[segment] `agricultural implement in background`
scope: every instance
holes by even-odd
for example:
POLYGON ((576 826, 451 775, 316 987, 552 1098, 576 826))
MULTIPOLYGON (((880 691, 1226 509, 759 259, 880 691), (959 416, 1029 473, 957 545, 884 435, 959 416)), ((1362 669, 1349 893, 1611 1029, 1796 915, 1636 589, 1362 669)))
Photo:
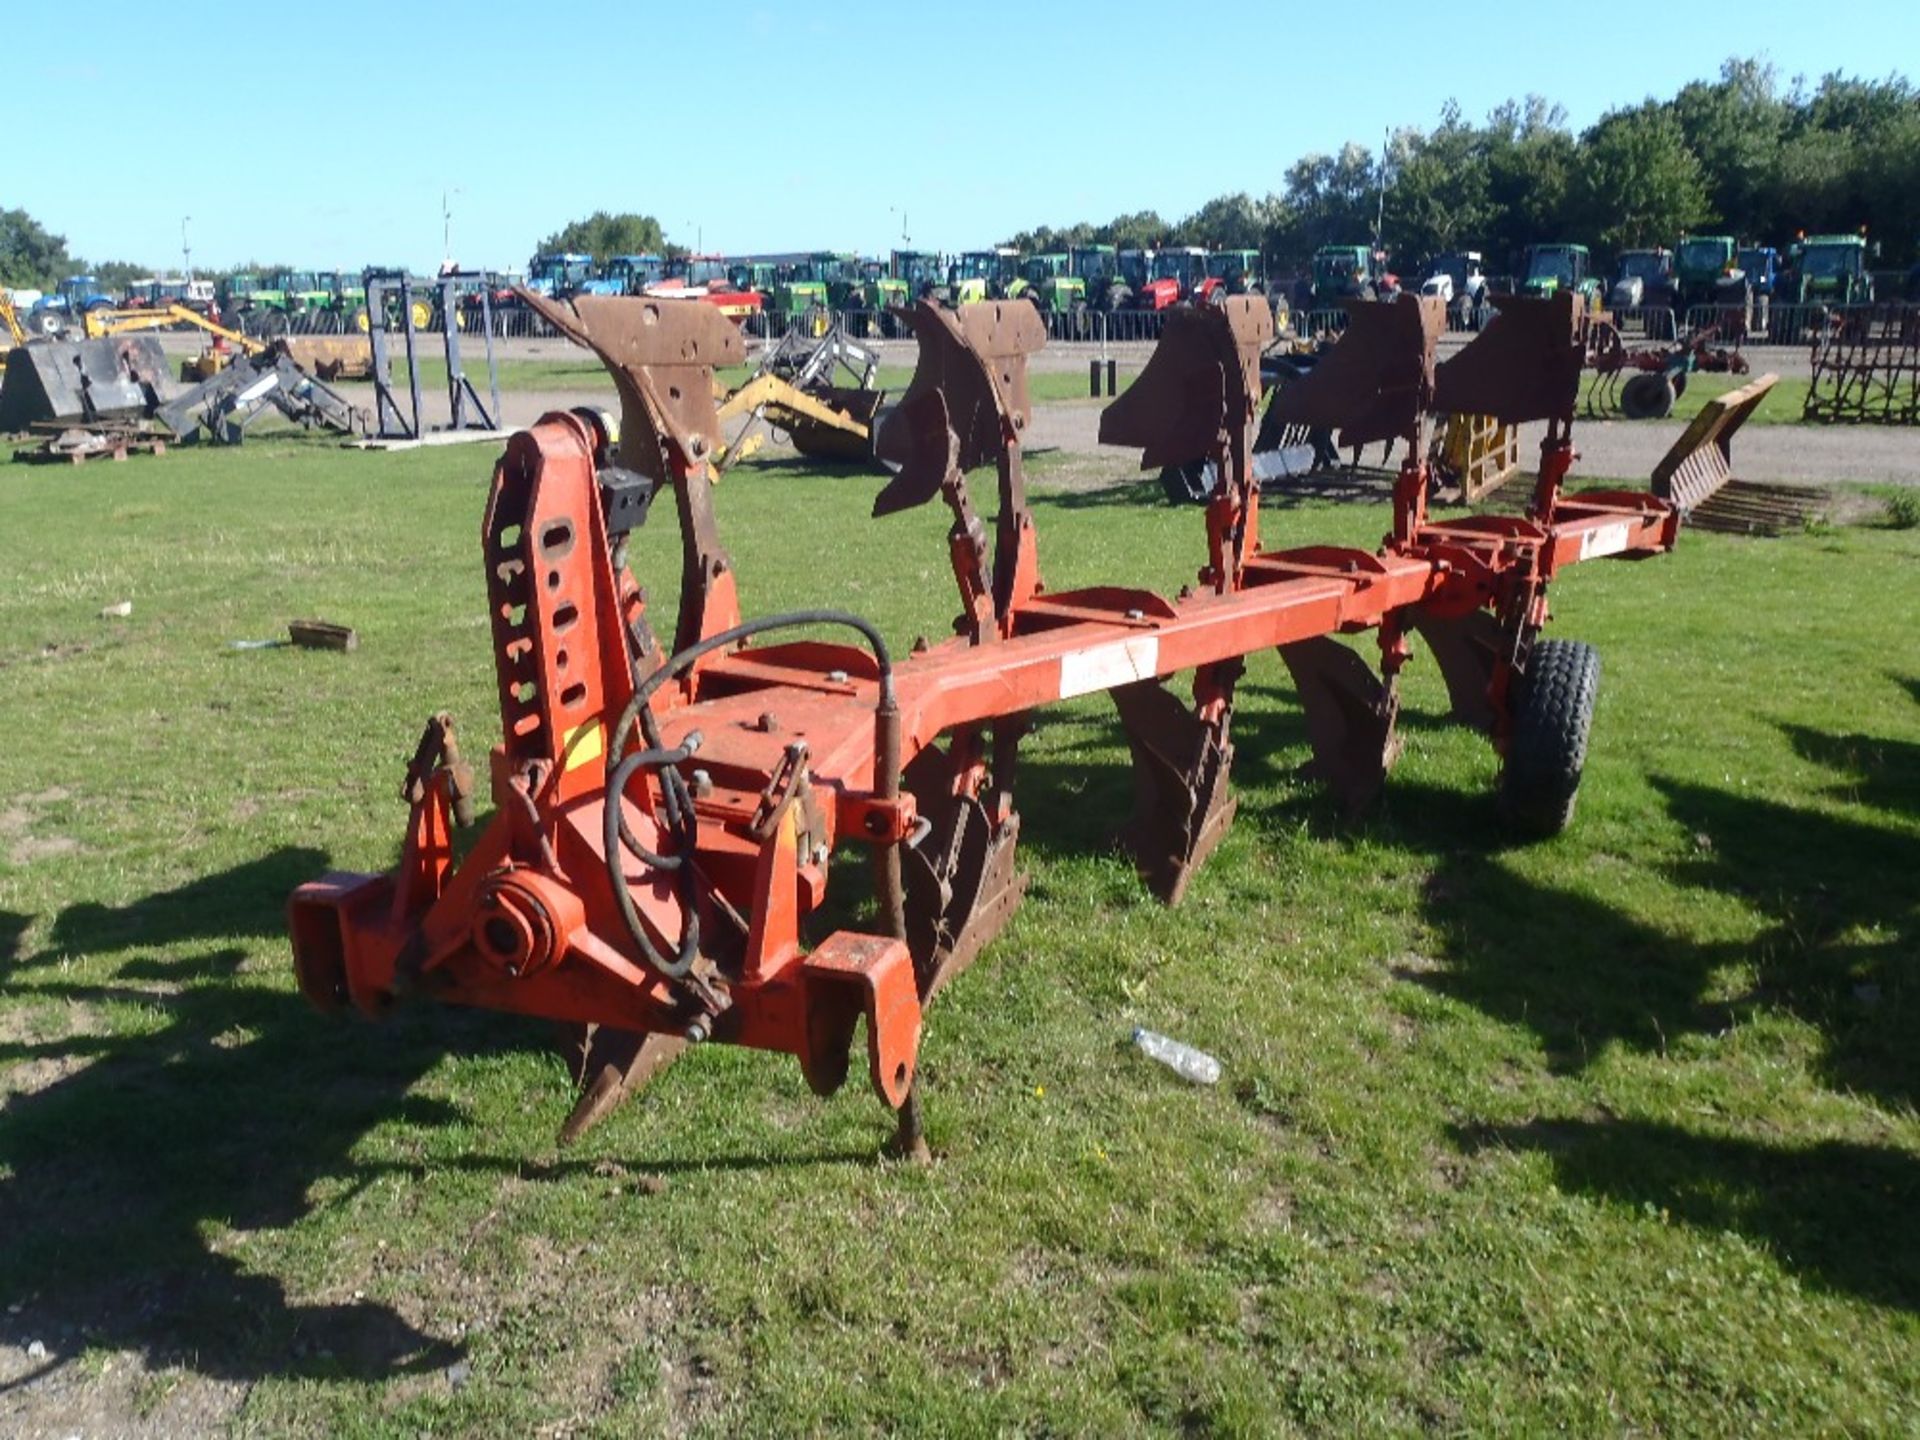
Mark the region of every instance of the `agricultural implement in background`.
POLYGON ((1598 418, 1618 413, 1628 419, 1661 419, 1669 415, 1693 373, 1748 374, 1748 363, 1739 349, 1729 349, 1714 343, 1721 337, 1717 326, 1702 327, 1677 344, 1627 348, 1616 324, 1597 320, 1589 329, 1587 364, 1596 374, 1587 398, 1588 415, 1598 418))
MULTIPOLYGON (((1519 473, 1517 427, 1485 415, 1435 415, 1430 429, 1428 459, 1433 498, 1458 503, 1475 503, 1519 473)), ((1344 462, 1333 428, 1287 419, 1287 407, 1268 402, 1255 435, 1252 464, 1255 481, 1262 493, 1273 492, 1314 473, 1340 471, 1349 476, 1360 474, 1362 445, 1355 444, 1344 462)), ((1341 343, 1341 332, 1336 332, 1303 349, 1294 342, 1273 345, 1260 358, 1260 377, 1264 394, 1271 396, 1309 376, 1318 363, 1341 343)), ((1219 469, 1205 457, 1162 467, 1159 478, 1164 494, 1174 503, 1206 503, 1217 489, 1219 469)), ((1363 330, 1378 321, 1374 302, 1350 301, 1345 304, 1350 327, 1357 313, 1363 330)), ((1445 298, 1429 296, 1446 311, 1445 298)))
POLYGON ((1833 317, 1812 347, 1812 378, 1802 412, 1805 420, 1824 423, 1920 424, 1920 305, 1885 304, 1833 317))
POLYGON ((1397 678, 1417 633, 1431 645, 1458 720, 1487 734, 1501 755, 1504 810, 1528 832, 1556 831, 1572 816, 1599 668, 1587 646, 1540 638, 1550 580, 1569 563, 1670 550, 1681 525, 1676 506, 1647 492, 1565 493, 1584 340, 1580 302, 1503 300, 1496 320, 1445 365, 1434 365, 1441 307, 1407 296, 1352 331, 1312 374, 1275 396, 1286 421, 1335 430, 1344 443, 1406 442, 1389 536, 1378 551, 1327 545, 1263 547, 1252 458, 1269 309, 1257 296, 1174 313, 1143 375, 1102 416, 1101 439, 1142 449, 1147 469, 1203 453, 1226 479, 1208 503, 1199 583, 1170 598, 1122 583, 1060 593, 1047 590, 1021 460, 1031 416, 1026 361, 1046 340, 1039 314, 1024 302, 915 310, 920 363, 878 446, 900 468, 875 500, 879 516, 941 498, 953 515, 947 550, 961 601, 954 637, 898 658, 870 622, 836 609, 797 610, 746 620, 713 509, 714 368, 743 360, 741 335, 709 306, 583 296, 549 310, 612 371, 625 409, 617 450, 597 419, 556 413, 511 439, 496 469, 481 536, 504 733, 487 768, 496 811, 456 865, 454 829, 473 820, 475 780, 446 714, 431 717, 405 777, 410 814, 400 866, 386 875, 329 874, 293 894, 289 919, 299 984, 316 1006, 379 1015, 404 994, 541 1016, 575 1026, 582 1094, 562 1133, 571 1139, 691 1043, 722 1042, 795 1055, 818 1093, 843 1084, 862 1017, 872 1087, 898 1114, 897 1150, 925 1155, 915 1077, 924 1005, 1002 929, 1019 903, 1018 743, 1037 707, 1109 691, 1134 756, 1135 808, 1119 839, 1157 897, 1176 903, 1233 818, 1231 717, 1244 656, 1277 647, 1300 687, 1317 773, 1352 811, 1379 792, 1396 751, 1397 678), (1548 425, 1527 514, 1431 520, 1426 435, 1433 409, 1548 425), (677 509, 683 556, 675 635, 656 636, 627 557, 629 535, 664 489, 677 509), (868 847, 878 904, 875 930, 839 929, 807 943, 840 844, 868 847), (968 475, 991 466, 999 502, 991 523, 976 511, 968 475), (1379 669, 1333 636, 1373 633, 1379 669), (1191 703, 1166 683, 1191 672, 1191 703))
POLYGON ((319 429, 348 437, 365 428, 365 417, 345 397, 297 363, 286 339, 247 351, 204 380, 157 407, 154 416, 181 441, 197 440, 202 434, 218 444, 240 444, 252 423, 269 413, 276 413, 306 429, 319 429))
MULTIPOLYGON (((873 427, 886 395, 873 384, 879 368, 878 353, 850 338, 842 316, 834 315, 824 335, 814 338, 793 329, 764 349, 753 373, 739 388, 720 398, 716 417, 724 433, 711 462, 719 474, 762 448, 769 430, 786 435, 800 455, 835 463, 871 464, 874 458, 873 427)), ((548 316, 566 334, 566 316, 548 316)))

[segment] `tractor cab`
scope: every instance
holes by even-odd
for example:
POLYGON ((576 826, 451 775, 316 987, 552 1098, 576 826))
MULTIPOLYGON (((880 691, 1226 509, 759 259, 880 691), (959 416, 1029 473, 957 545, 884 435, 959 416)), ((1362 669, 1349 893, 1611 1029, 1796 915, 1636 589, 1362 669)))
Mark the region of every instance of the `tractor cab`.
POLYGON ((581 291, 592 280, 593 258, 587 254, 557 252, 535 255, 529 263, 526 287, 531 292, 555 298, 565 298, 581 291))
POLYGON ((1866 267, 1867 245, 1865 238, 1858 235, 1817 235, 1805 239, 1801 245, 1797 275, 1797 299, 1799 303, 1843 304, 1868 303, 1873 299, 1872 278, 1866 267))
POLYGON ((1085 306, 1085 284, 1070 272, 1071 257, 1063 251, 1029 256, 1021 265, 1021 276, 1027 285, 1027 296, 1045 313, 1064 313, 1077 306, 1085 306))
POLYGON ((1738 264, 1736 242, 1732 236, 1695 236, 1682 239, 1675 254, 1676 287, 1680 306, 1743 302, 1747 288, 1746 277, 1738 264))
POLYGON ((1227 250, 1207 252, 1204 265, 1206 281, 1202 286, 1210 297, 1213 290, 1223 287, 1229 295, 1256 293, 1265 288, 1259 250, 1227 250))
POLYGON ((660 283, 665 277, 665 260, 657 253, 611 255, 601 268, 599 275, 585 285, 588 293, 620 296, 641 294, 650 286, 660 283))
POLYGON ((1022 288, 1018 263, 1018 252, 1008 247, 1000 247, 993 250, 964 252, 950 269, 951 296, 956 305, 988 299, 1015 297, 1022 288))
POLYGON ((1591 255, 1588 247, 1579 244, 1551 243, 1526 246, 1522 274, 1522 293, 1529 296, 1551 296, 1563 290, 1570 290, 1592 299, 1597 297, 1598 281, 1591 272, 1591 255))
POLYGON ((939 253, 897 250, 892 253, 892 270, 894 278, 905 283, 910 299, 930 298, 945 290, 948 282, 947 268, 943 258, 939 253))
POLYGON ((1105 310, 1111 310, 1125 306, 1131 297, 1129 289, 1121 276, 1116 248, 1111 245, 1095 244, 1071 248, 1069 255, 1067 279, 1081 282, 1081 303, 1105 310))
POLYGON ((1150 287, 1155 293, 1147 308, 1161 309, 1192 300, 1201 293, 1207 279, 1206 252, 1202 248, 1189 246, 1162 249, 1155 252, 1150 270, 1150 287))
POLYGON ((1366 245, 1326 245, 1315 251, 1312 263, 1311 300, 1316 307, 1330 307, 1344 299, 1373 300, 1377 294, 1372 251, 1366 245))
POLYGON ((1781 279, 1781 256, 1775 248, 1766 246, 1743 246, 1737 250, 1736 263, 1755 295, 1773 296, 1781 279))
POLYGON ((1480 252, 1466 251, 1441 254, 1428 265, 1429 275, 1421 284, 1421 294, 1438 297, 1450 307, 1470 311, 1484 303, 1487 281, 1483 271, 1483 258, 1480 252))
POLYGON ((1625 250, 1619 255, 1608 295, 1608 305, 1617 311, 1674 304, 1675 268, 1674 253, 1663 248, 1625 250))

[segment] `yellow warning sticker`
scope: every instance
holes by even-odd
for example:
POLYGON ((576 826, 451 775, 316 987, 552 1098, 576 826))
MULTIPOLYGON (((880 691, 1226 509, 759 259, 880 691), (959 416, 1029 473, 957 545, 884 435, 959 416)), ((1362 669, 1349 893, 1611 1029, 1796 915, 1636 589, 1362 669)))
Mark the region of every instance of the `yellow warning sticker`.
POLYGON ((586 722, 566 733, 563 750, 564 768, 568 771, 603 757, 604 743, 600 723, 596 720, 586 722))

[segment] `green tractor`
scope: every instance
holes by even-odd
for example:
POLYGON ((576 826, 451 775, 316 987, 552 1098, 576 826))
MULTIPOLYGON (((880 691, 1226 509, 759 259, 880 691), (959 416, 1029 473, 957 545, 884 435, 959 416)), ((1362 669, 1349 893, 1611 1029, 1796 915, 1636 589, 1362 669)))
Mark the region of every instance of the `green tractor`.
POLYGON ((1069 253, 1069 275, 1081 283, 1081 307, 1110 313, 1126 307, 1131 302, 1132 292, 1123 275, 1116 246, 1103 244, 1073 247, 1069 253))
POLYGON ((810 313, 818 313, 824 334, 824 318, 830 304, 830 277, 837 272, 837 257, 814 255, 804 260, 774 265, 767 309, 772 315, 789 322, 810 313))
POLYGON ((992 299, 1023 299, 1029 286, 1021 272, 1019 253, 1011 247, 999 247, 993 250, 964 252, 952 266, 949 291, 952 303, 958 305, 992 299))
POLYGON ((1868 255, 1867 241, 1861 235, 1832 234, 1807 237, 1799 243, 1792 297, 1797 304, 1844 305, 1872 303, 1874 297, 1873 279, 1866 266, 1868 255))
POLYGON ((1310 302, 1314 309, 1330 309, 1347 300, 1372 300, 1377 298, 1380 278, 1376 270, 1371 246, 1346 244, 1321 246, 1313 255, 1310 302))
POLYGON ((948 258, 937 252, 923 252, 907 250, 894 250, 891 259, 892 278, 906 286, 909 303, 923 299, 946 304, 949 292, 948 258))
POLYGON ((1732 236, 1690 236, 1682 239, 1674 253, 1674 285, 1678 306, 1682 311, 1695 306, 1745 306, 1751 295, 1747 277, 1739 265, 1737 241, 1732 236))
POLYGON ((876 335, 890 337, 901 333, 901 323, 896 312, 909 308, 913 297, 906 281, 894 276, 887 262, 876 259, 857 261, 855 273, 857 277, 850 307, 869 312, 867 330, 869 338, 876 335))
POLYGON ((1025 296, 1044 315, 1084 311, 1086 304, 1085 282, 1071 273, 1071 256, 1063 251, 1029 256, 1022 263, 1019 274, 1026 285, 1025 296))
POLYGON ((1591 305, 1598 306, 1601 296, 1600 279, 1592 270, 1591 254, 1587 246, 1571 243, 1542 243, 1525 246, 1521 275, 1521 293, 1528 296, 1543 297, 1570 290, 1585 297, 1591 305))
POLYGON ((1216 288, 1224 288, 1227 295, 1260 294, 1265 292, 1265 277, 1259 250, 1242 249, 1209 251, 1205 257, 1205 270, 1208 283, 1201 287, 1209 299, 1216 288))

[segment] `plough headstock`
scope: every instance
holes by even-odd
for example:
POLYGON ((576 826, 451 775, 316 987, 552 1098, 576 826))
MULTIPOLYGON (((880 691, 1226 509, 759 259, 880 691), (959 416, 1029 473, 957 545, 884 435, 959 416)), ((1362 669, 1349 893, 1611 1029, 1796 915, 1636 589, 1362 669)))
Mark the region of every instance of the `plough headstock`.
POLYGON ((1169 313, 1162 335, 1143 372, 1100 416, 1100 443, 1143 448, 1142 468, 1155 468, 1217 453, 1229 431, 1247 424, 1261 398, 1260 356, 1275 334, 1271 312, 1260 297, 1231 297, 1224 306, 1205 306, 1169 313))
POLYGON ((920 354, 914 377, 897 408, 882 425, 876 441, 876 456, 901 468, 876 499, 872 513, 877 517, 921 505, 938 495, 951 473, 963 474, 998 460, 1008 443, 1016 443, 1032 419, 1025 357, 1045 346, 1045 330, 1034 307, 1023 300, 972 305, 959 313, 922 300, 911 314, 920 354))

